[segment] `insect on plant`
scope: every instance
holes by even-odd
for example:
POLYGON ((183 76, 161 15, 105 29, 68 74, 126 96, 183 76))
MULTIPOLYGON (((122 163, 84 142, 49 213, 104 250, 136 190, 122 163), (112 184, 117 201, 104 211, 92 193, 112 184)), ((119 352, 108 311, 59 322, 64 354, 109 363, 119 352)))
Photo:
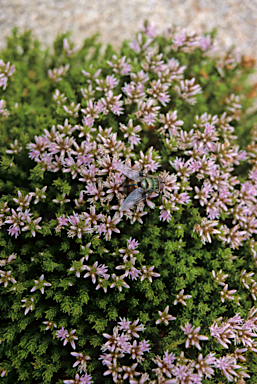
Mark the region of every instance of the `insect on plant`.
POLYGON ((137 171, 124 164, 119 164, 118 169, 121 172, 128 178, 126 182, 127 193, 128 195, 125 200, 121 205, 120 210, 123 211, 130 209, 135 205, 139 204, 140 202, 145 200, 153 193, 160 193, 161 182, 158 176, 151 176, 146 174, 141 170, 137 171))

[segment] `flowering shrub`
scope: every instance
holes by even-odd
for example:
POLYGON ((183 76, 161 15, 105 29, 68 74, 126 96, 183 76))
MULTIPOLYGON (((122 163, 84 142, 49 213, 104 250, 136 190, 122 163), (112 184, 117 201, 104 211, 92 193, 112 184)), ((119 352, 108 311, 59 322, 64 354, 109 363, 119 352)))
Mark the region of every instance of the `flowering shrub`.
POLYGON ((257 343, 257 311, 254 307, 257 295, 257 281, 255 275, 257 264, 257 129, 252 101, 255 89, 246 81, 251 69, 251 62, 234 50, 220 54, 216 52, 213 35, 201 35, 170 27, 160 34, 147 22, 131 44, 124 42, 119 54, 109 46, 103 53, 95 37, 86 40, 81 50, 73 46, 64 34, 54 44, 54 53, 41 50, 38 42, 31 39, 29 31, 19 35, 15 29, 1 55, 0 66, 1 177, 0 218, 0 283, 1 324, 0 329, 0 372, 2 383, 120 383, 185 384, 239 382, 256 383, 257 343), (124 163, 132 169, 133 174, 156 175, 161 189, 143 195, 144 199, 125 211, 121 207, 128 194, 124 163))

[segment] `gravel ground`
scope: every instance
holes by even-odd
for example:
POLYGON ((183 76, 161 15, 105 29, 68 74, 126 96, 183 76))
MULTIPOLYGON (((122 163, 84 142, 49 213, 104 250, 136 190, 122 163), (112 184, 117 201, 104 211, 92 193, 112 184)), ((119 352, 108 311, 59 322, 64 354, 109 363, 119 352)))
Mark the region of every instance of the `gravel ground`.
POLYGON ((219 45, 223 47, 229 47, 233 44, 239 47, 242 53, 257 59, 256 45, 257 41, 257 0, 143 0, 96 0, 92 1, 86 0, 0 0, 0 49, 5 46, 5 39, 10 33, 14 26, 18 26, 21 30, 25 28, 32 29, 34 36, 40 39, 48 47, 59 33, 71 30, 73 42, 81 44, 84 38, 98 31, 101 33, 101 41, 105 43, 111 42, 116 48, 123 39, 132 39, 135 31, 139 28, 142 21, 146 19, 155 23, 157 28, 161 30, 170 23, 196 31, 209 31, 216 27, 218 31, 217 40, 219 45))

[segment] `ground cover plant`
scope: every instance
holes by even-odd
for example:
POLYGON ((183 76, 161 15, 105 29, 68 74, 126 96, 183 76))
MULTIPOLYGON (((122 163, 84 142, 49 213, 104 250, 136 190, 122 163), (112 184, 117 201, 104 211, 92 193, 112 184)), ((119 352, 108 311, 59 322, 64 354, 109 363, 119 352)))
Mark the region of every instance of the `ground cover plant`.
POLYGON ((110 46, 103 50, 96 36, 86 39, 81 49, 74 47, 66 34, 56 40, 53 50, 43 50, 29 32, 19 33, 14 31, 0 57, 0 149, 1 153, 0 204, 0 303, 1 313, 0 336, 0 369, 1 383, 67 383, 150 383, 185 384, 238 382, 242 383, 257 383, 257 310, 255 306, 257 291, 256 269, 257 265, 257 136, 256 113, 252 107, 256 88, 248 81, 253 65, 252 59, 242 56, 235 48, 227 52, 217 51, 213 34, 196 34, 171 26, 159 34, 149 22, 144 24, 132 43, 124 42, 118 53, 110 46), (147 194, 144 199, 125 211, 121 207, 128 194, 124 164, 138 172, 156 176, 161 189, 157 193, 147 194))

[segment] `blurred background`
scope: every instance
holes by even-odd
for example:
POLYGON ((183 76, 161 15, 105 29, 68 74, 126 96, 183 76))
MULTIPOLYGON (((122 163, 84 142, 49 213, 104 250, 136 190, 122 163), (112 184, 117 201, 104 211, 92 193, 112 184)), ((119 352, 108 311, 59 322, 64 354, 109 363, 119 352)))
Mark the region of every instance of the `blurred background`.
POLYGON ((0 0, 0 49, 5 46, 5 39, 10 33, 13 27, 17 26, 21 31, 25 28, 32 30, 34 36, 40 39, 44 46, 49 46, 60 32, 72 31, 72 41, 80 45, 85 37, 100 31, 101 36, 100 40, 105 44, 110 42, 117 48, 123 39, 133 39, 135 33, 139 28, 143 20, 148 20, 155 23, 157 30, 161 31, 168 25, 173 24, 186 28, 190 31, 202 31, 207 32, 217 27, 217 43, 223 48, 228 48, 233 44, 238 47, 243 54, 257 59, 257 0, 0 0))

